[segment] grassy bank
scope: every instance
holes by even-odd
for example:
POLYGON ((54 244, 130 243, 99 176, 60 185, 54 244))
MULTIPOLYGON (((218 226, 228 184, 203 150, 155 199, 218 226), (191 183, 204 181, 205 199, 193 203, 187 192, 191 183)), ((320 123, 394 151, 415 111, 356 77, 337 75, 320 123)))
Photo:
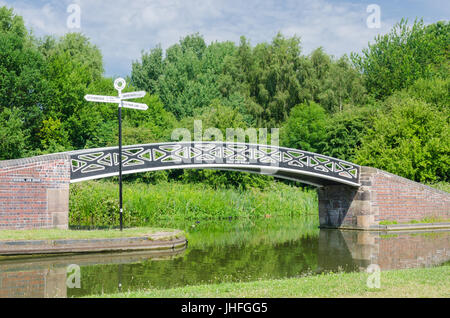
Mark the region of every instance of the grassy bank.
POLYGON ((450 193, 450 183, 448 182, 438 182, 440 183, 428 184, 428 185, 439 190, 444 191, 450 193))
POLYGON ((407 222, 401 222, 394 220, 388 220, 380 221, 379 224, 382 225, 387 225, 406 224, 411 224, 430 223, 445 223, 450 222, 450 219, 446 219, 433 217, 428 217, 418 220, 411 220, 407 222))
POLYGON ((137 292, 127 292, 115 294, 94 295, 89 297, 119 297, 142 298, 148 297, 153 298, 197 298, 208 297, 213 298, 218 297, 235 298, 257 298, 264 297, 271 298, 294 297, 450 297, 450 264, 446 264, 440 267, 411 269, 380 272, 380 289, 371 289, 367 287, 367 281, 369 274, 364 272, 342 273, 331 273, 314 276, 277 280, 258 281, 242 283, 225 283, 159 290, 159 289, 142 290, 137 292))
MULTIPOLYGON (((280 183, 275 183, 269 188, 263 190, 253 189, 249 190, 229 189, 216 189, 204 184, 186 184, 175 182, 154 184, 136 183, 124 183, 124 219, 126 226, 135 226, 152 225, 165 226, 171 222, 178 220, 203 220, 212 219, 243 218, 277 216, 296 216, 310 214, 317 214, 318 205, 316 191, 304 189, 280 183)), ((106 181, 93 181, 70 185, 70 202, 69 225, 111 226, 111 224, 118 225, 118 187, 117 183, 106 181)))
POLYGON ((138 228, 127 228, 122 231, 118 229, 98 230, 73 230, 51 229, 34 229, 25 231, 23 230, 4 230, 0 231, 0 240, 43 240, 66 239, 82 239, 105 238, 135 237, 150 235, 160 232, 172 232, 175 230, 157 228, 143 227, 138 228))

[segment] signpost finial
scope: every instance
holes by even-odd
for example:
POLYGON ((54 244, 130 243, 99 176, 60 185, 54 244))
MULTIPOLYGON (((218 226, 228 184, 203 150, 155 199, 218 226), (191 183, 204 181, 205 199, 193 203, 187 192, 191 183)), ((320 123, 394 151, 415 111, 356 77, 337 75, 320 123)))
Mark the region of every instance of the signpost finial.
POLYGON ((123 78, 119 77, 114 82, 114 86, 117 91, 118 91, 119 96, 119 98, 122 91, 126 86, 126 82, 123 78))

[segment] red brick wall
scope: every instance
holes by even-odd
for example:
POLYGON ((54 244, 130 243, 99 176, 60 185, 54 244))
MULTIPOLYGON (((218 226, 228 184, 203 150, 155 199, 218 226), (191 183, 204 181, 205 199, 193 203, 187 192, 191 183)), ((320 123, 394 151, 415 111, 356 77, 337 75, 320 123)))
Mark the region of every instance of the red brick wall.
POLYGON ((376 223, 383 220, 389 220, 401 222, 407 222, 415 220, 419 221, 430 217, 444 219, 450 219, 450 194, 398 176, 389 173, 378 169, 363 167, 362 170, 361 182, 363 187, 367 188, 370 195, 370 213, 374 215, 374 220, 376 223))
POLYGON ((45 156, 5 161, 0 162, 0 229, 21 229, 40 228, 67 227, 68 199, 70 176, 69 156, 62 154, 57 154, 45 156))
POLYGON ((44 298, 67 297, 66 276, 66 266, 49 268, 38 265, 34 268, 27 265, 22 265, 13 264, 9 265, 0 265, 0 298, 44 298))
POLYGON ((420 235, 409 234, 403 234, 379 238, 377 244, 379 248, 378 255, 376 262, 382 270, 401 269, 420 267, 427 267, 444 263, 450 259, 450 236, 447 232, 437 233, 419 234, 420 235))
POLYGON ((376 264, 380 266, 381 270, 390 270, 433 266, 441 264, 450 260, 450 231, 406 232, 391 231, 387 232, 373 231, 337 231, 321 230, 320 234, 323 253, 326 261, 330 250, 336 247, 337 255, 347 248, 354 262, 364 271, 371 264, 376 264))
POLYGON ((343 185, 329 185, 318 189, 319 204, 319 217, 321 227, 342 228, 369 228, 378 225, 380 221, 396 221, 400 223, 406 223, 415 220, 423 223, 423 218, 432 218, 444 220, 450 219, 450 194, 378 169, 369 167, 361 167, 360 188, 343 185))
POLYGON ((45 280, 46 272, 43 270, 31 270, 33 271, 11 272, 6 272, 0 273, 0 298, 17 298, 21 297, 32 298, 43 298, 45 295, 45 280))

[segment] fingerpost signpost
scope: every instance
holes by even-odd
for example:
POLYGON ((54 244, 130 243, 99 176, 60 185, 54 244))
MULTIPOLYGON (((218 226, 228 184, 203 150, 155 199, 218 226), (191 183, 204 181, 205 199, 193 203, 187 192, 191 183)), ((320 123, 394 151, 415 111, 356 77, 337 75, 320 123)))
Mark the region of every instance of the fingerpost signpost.
POLYGON ((121 111, 122 107, 135 109, 142 110, 146 110, 149 108, 146 104, 124 101, 125 100, 144 97, 146 93, 145 91, 141 91, 133 92, 122 93, 122 91, 126 85, 126 81, 122 78, 117 78, 114 82, 114 87, 118 92, 118 96, 88 95, 84 97, 87 101, 105 103, 114 103, 118 104, 118 111, 119 133, 119 154, 118 158, 119 164, 119 201, 120 223, 120 229, 122 232, 123 226, 123 208, 122 185, 122 126, 121 111))

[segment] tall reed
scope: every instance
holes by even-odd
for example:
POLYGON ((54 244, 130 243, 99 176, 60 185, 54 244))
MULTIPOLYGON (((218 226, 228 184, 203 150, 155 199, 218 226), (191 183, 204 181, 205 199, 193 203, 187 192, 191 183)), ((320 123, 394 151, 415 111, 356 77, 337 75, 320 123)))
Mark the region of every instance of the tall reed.
MULTIPOLYGON (((317 193, 313 190, 300 188, 280 183, 275 183, 270 187, 264 190, 255 189, 245 190, 233 189, 216 189, 204 184, 187 184, 175 182, 168 182, 156 184, 135 183, 124 183, 124 221, 127 226, 134 226, 153 225, 164 226, 172 222, 186 220, 198 221, 203 220, 216 220, 228 218, 243 218, 312 215, 318 215, 317 193)), ((88 226, 105 227, 118 225, 118 184, 108 181, 90 181, 71 185, 70 191, 69 214, 69 225, 74 226, 88 226)))

